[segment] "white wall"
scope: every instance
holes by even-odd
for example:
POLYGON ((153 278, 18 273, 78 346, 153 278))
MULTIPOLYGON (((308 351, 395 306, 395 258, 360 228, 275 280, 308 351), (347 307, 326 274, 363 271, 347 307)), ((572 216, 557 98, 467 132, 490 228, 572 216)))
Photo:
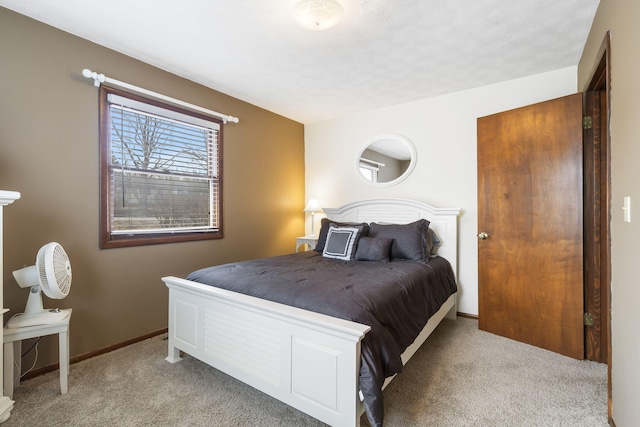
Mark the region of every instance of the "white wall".
MULTIPOLYGON (((306 199, 317 198, 323 207, 337 207, 349 202, 372 198, 409 198, 427 202, 439 207, 461 207, 462 211, 459 221, 459 258, 458 267, 459 297, 459 312, 478 314, 477 269, 477 205, 476 124, 479 117, 575 93, 577 85, 577 66, 547 73, 391 107, 364 112, 334 120, 305 125, 305 157, 306 199), (373 137, 383 134, 399 134, 414 142, 418 156, 415 170, 407 179, 393 187, 373 187, 360 178, 356 167, 358 154, 373 137)), ((307 218, 307 232, 311 228, 307 218)))

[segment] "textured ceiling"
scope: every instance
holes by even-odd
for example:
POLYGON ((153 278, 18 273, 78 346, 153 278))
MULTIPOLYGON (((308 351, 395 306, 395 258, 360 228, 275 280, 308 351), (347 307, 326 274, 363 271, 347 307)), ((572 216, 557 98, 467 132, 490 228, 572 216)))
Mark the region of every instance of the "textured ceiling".
MULTIPOLYGON (((0 5, 207 86, 303 123, 311 123, 376 108, 403 103, 577 65, 600 0, 340 0, 345 10, 345 17, 336 27, 323 31, 310 31, 297 26, 290 17, 296 0, 119 0, 99 1, 77 0, 0 0, 0 5)), ((108 74, 109 70, 92 70, 108 74)))

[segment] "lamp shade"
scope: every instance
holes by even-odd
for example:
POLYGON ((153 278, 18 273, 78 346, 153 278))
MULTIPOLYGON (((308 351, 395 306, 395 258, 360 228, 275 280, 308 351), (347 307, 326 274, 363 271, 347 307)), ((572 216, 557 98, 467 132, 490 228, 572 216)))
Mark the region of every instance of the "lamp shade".
POLYGON ((306 212, 311 212, 313 213, 318 212, 322 212, 322 209, 319 204, 317 199, 309 199, 309 200, 306 206, 303 211, 306 212))

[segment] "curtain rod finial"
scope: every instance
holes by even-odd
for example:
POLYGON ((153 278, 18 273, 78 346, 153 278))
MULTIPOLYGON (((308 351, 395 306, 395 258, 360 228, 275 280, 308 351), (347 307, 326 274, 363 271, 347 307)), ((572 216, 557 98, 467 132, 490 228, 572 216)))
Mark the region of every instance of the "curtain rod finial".
POLYGON ((94 86, 99 87, 101 82, 102 83, 104 82, 106 78, 104 74, 99 74, 90 70, 86 68, 82 70, 82 75, 86 78, 92 78, 94 81, 94 86))

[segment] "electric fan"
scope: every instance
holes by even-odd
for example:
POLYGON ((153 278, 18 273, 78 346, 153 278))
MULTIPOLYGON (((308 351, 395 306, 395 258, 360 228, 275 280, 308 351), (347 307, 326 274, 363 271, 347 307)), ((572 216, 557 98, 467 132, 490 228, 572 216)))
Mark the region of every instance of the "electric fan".
POLYGON ((30 291, 24 313, 15 314, 7 323, 7 328, 16 328, 39 325, 44 325, 62 321, 69 315, 69 311, 63 311, 57 308, 48 310, 43 309, 42 292, 51 299, 61 299, 67 296, 70 290, 72 274, 68 256, 60 244, 55 242, 50 242, 39 249, 36 259, 36 264, 13 272, 14 277, 20 287, 25 288, 29 287, 30 291))

